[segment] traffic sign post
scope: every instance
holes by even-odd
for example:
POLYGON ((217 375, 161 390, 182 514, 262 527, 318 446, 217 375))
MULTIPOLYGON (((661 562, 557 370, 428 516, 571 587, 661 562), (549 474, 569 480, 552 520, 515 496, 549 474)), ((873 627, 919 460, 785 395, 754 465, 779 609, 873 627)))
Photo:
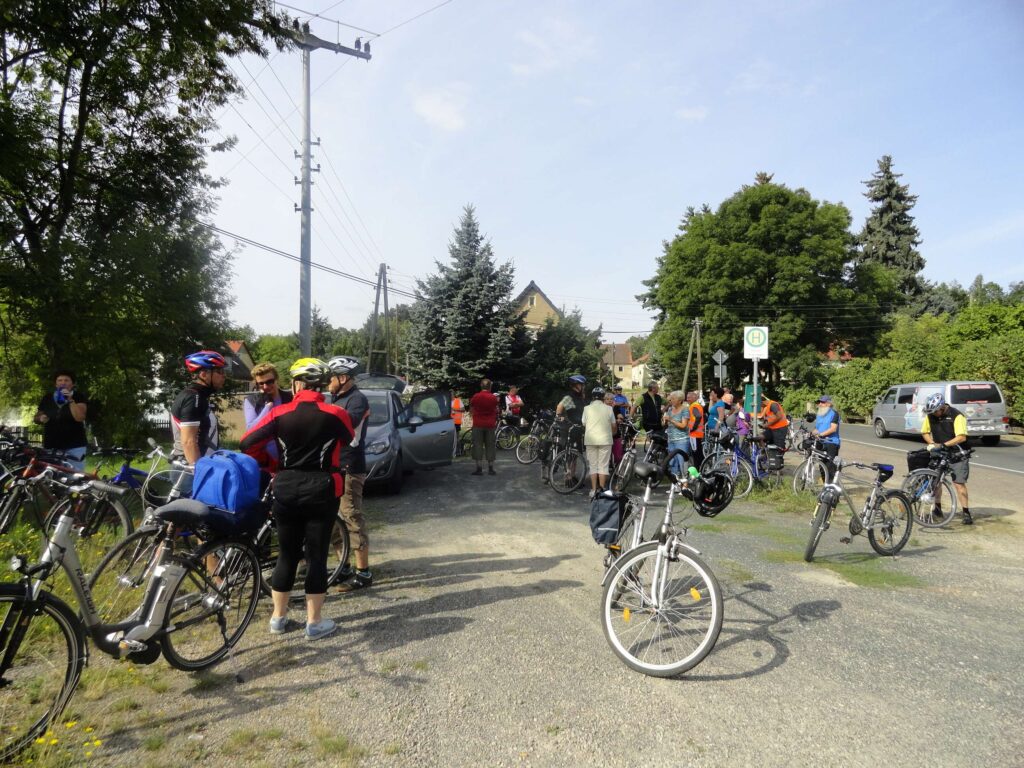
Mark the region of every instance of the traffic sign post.
POLYGON ((718 380, 720 387, 723 381, 727 378, 727 369, 725 365, 721 364, 717 364, 714 366, 715 376, 718 380))
MULTIPOLYGON (((754 413, 760 405, 759 386, 759 360, 768 359, 768 341, 769 335, 767 326, 744 326, 744 357, 753 360, 753 373, 754 395, 753 403, 754 413)), ((756 416, 753 420, 754 437, 758 437, 758 422, 756 416)))

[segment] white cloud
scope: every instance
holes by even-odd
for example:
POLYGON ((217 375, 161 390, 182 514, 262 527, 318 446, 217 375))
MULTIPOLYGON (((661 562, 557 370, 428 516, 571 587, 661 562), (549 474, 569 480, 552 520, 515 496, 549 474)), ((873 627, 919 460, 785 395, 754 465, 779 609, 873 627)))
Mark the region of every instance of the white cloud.
POLYGON ((542 21, 537 30, 525 30, 516 35, 523 48, 523 59, 510 65, 513 73, 524 76, 529 76, 541 74, 566 67, 591 56, 596 52, 596 42, 594 37, 586 34, 578 25, 567 19, 549 18, 542 21))
POLYGON ((413 100, 413 109, 428 125, 439 130, 452 133, 464 130, 466 126, 466 107, 468 88, 464 83, 454 83, 443 87, 436 88, 416 94, 413 100))
POLYGON ((686 122, 700 122, 706 119, 709 113, 709 109, 705 106, 698 106, 694 107, 678 108, 675 113, 677 118, 686 122))

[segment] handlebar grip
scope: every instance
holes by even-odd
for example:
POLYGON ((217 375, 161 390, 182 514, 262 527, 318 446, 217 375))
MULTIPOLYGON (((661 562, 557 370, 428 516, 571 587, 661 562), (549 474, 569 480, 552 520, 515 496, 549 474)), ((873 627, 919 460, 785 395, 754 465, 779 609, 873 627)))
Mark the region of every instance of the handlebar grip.
POLYGON ((89 486, 98 491, 119 497, 123 496, 127 491, 129 489, 98 480, 92 480, 89 486))

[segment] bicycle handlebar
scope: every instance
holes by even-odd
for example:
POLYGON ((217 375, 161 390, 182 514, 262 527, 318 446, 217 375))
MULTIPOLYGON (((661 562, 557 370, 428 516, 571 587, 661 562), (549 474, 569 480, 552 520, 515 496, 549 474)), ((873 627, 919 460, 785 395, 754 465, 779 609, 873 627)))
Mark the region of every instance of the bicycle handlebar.
POLYGON ((128 489, 123 487, 118 486, 99 480, 92 480, 89 484, 91 488, 101 492, 119 497, 123 496, 128 489))

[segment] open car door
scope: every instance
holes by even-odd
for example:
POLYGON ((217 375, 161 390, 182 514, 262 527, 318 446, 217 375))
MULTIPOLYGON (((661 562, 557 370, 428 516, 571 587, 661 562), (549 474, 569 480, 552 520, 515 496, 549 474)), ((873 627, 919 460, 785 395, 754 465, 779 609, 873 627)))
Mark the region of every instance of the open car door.
POLYGON ((415 394, 399 416, 398 427, 405 466, 409 468, 423 468, 447 465, 451 463, 454 450, 454 423, 451 416, 451 401, 448 391, 429 390, 415 394))

